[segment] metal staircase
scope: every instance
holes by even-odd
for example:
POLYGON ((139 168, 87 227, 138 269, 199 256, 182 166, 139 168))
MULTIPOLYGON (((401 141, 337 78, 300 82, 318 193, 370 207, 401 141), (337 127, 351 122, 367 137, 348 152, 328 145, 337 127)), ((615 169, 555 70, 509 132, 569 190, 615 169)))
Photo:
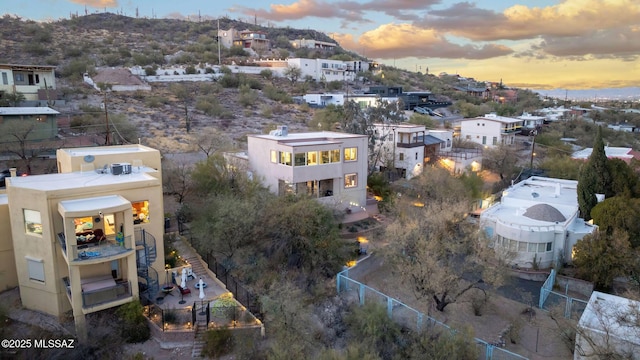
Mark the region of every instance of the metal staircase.
POLYGON ((152 266, 157 257, 156 241, 154 236, 148 233, 143 229, 135 230, 136 257, 137 272, 139 279, 139 283, 146 284, 146 289, 140 291, 141 296, 144 296, 150 302, 154 302, 154 296, 159 292, 159 280, 157 271, 152 266), (140 250, 144 250, 144 255, 140 250))

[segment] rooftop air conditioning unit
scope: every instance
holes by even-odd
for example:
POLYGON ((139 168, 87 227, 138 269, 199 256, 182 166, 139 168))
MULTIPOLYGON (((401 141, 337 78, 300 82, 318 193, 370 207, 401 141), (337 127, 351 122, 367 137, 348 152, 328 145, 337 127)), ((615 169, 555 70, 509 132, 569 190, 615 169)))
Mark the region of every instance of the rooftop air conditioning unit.
POLYGON ((131 164, 127 163, 113 163, 115 164, 111 164, 111 173, 114 175, 118 175, 131 174, 131 164))

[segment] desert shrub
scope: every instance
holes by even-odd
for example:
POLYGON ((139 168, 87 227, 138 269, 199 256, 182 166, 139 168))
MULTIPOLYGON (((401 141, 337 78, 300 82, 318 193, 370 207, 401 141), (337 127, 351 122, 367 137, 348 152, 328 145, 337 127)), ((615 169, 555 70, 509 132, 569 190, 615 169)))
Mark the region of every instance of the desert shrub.
POLYGON ((185 68, 185 73, 188 74, 196 74, 197 72, 196 68, 192 65, 190 65, 185 68))
POLYGON ((336 81, 331 81, 327 83, 327 90, 332 91, 338 90, 342 89, 343 85, 344 84, 340 81, 334 80, 336 81))
POLYGON ((163 319, 164 323, 174 324, 177 323, 178 317, 175 309, 171 308, 173 309, 165 309, 163 312, 163 319))
POLYGON ((155 76, 156 74, 156 69, 153 67, 147 66, 145 69, 145 75, 148 76, 155 76))
POLYGON ((244 85, 240 87, 240 95, 238 100, 240 104, 244 106, 244 107, 248 107, 255 104, 256 101, 258 97, 258 95, 256 91, 251 89, 248 85, 244 85))
POLYGON ((108 54, 101 58, 102 59, 105 65, 112 67, 117 66, 122 64, 122 58, 117 54, 108 54))
POLYGON ((263 105, 261 111, 261 115, 266 118, 270 118, 269 119, 273 117, 273 111, 272 107, 265 105, 263 105))
POLYGON ((244 79, 240 79, 242 80, 242 84, 245 85, 249 86, 251 89, 260 90, 263 88, 263 84, 257 79, 253 78, 249 78, 245 77, 244 79))
POLYGON ((482 316, 484 313, 486 309, 487 303, 487 299, 486 294, 480 293, 482 292, 475 292, 471 295, 471 299, 470 304, 473 312, 475 316, 482 316))
POLYGON ((63 55, 65 59, 80 57, 83 53, 81 48, 70 46, 72 47, 66 47, 63 51, 63 55))
POLYGON ((235 340, 231 331, 225 327, 221 329, 216 329, 207 331, 205 338, 205 344, 203 348, 202 353, 205 357, 218 358, 229 353, 234 350, 235 344, 235 340))
POLYGON ((158 96, 150 96, 145 99, 145 105, 151 108, 156 108, 160 107, 164 104, 166 104, 166 99, 162 98, 158 96))
POLYGON ((263 89, 263 94, 268 98, 272 100, 277 101, 284 103, 292 103, 292 99, 290 95, 284 91, 275 87, 276 86, 270 85, 266 85, 263 89))
POLYGON ((28 42, 23 45, 23 50, 28 53, 34 55, 41 56, 46 55, 50 53, 50 48, 40 43, 34 42, 28 42))
POLYGON ((90 60, 86 59, 76 59, 78 60, 73 60, 66 66, 62 68, 60 74, 64 77, 74 80, 81 80, 84 73, 95 73, 95 69, 94 65, 90 60))
POLYGON ((130 343, 143 342, 150 338, 150 330, 146 319, 143 313, 143 305, 137 300, 123 305, 117 310, 117 314, 120 318, 122 322, 121 325, 121 334, 125 341, 130 343))
POLYGON ((229 48, 229 56, 247 56, 247 54, 242 46, 231 46, 233 47, 229 48))
POLYGON ((218 83, 224 87, 225 88, 235 88, 239 87, 240 83, 239 79, 236 75, 232 74, 225 74, 223 77, 218 80, 218 83))
POLYGON ((260 71, 260 76, 266 80, 268 80, 272 79, 273 75, 273 73, 271 70, 267 69, 260 71))

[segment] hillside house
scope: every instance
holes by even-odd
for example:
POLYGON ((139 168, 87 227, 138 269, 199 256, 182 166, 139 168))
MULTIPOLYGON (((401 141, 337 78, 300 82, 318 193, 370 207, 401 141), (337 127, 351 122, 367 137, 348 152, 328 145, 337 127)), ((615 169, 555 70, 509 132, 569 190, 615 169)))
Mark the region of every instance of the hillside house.
POLYGON ((500 202, 483 211, 480 215, 480 224, 499 258, 510 265, 522 268, 546 268, 571 262, 573 247, 583 237, 594 232, 596 227, 587 223, 579 217, 577 194, 577 181, 534 176, 518 183, 503 191, 500 202))
POLYGON ((6 191, 0 195, 0 227, 9 236, 0 237, 2 282, 3 288, 18 285, 22 304, 26 308, 61 317, 71 310, 79 337, 87 338, 85 315, 121 305, 142 297, 153 302, 159 289, 158 273, 164 272, 163 244, 164 218, 160 152, 141 145, 125 145, 120 146, 59 149, 57 155, 59 173, 6 178, 6 191))
POLYGON ((46 106, 47 100, 57 100, 55 74, 55 66, 43 65, 0 64, 0 98, 5 94, 20 93, 24 94, 26 101, 43 102, 46 106))
POLYGON ((523 124, 523 120, 519 119, 499 116, 494 113, 490 113, 480 117, 464 119, 460 120, 459 125, 459 135, 461 139, 473 142, 487 147, 491 147, 501 145, 508 145, 510 146, 515 144, 515 135, 521 132, 523 124))
POLYGON ((349 208, 356 211, 366 205, 367 166, 368 157, 367 136, 326 131, 302 133, 288 133, 286 126, 282 126, 277 130, 273 131, 268 135, 248 135, 248 146, 247 157, 250 170, 254 177, 258 178, 274 193, 279 195, 292 194, 304 194, 316 198, 321 202, 339 209, 349 208))
POLYGON ((22 139, 23 135, 25 140, 31 141, 54 140, 58 134, 57 121, 57 116, 61 113, 48 107, 0 107, 0 139, 4 139, 5 142, 16 140, 16 135, 22 139))

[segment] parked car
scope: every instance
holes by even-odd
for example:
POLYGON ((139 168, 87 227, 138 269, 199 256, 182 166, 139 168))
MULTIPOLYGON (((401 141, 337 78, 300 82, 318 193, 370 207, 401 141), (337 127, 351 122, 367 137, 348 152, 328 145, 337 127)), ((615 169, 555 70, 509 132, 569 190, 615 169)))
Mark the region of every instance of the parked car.
MULTIPOLYGON (((6 187, 6 183, 5 179, 12 176, 9 169, 6 169, 1 171, 0 174, 0 187, 6 187)), ((28 175, 20 172, 17 172, 17 176, 25 176, 28 175)))
POLYGON ((414 112, 425 115, 429 115, 429 113, 427 109, 422 107, 414 107, 414 112))

